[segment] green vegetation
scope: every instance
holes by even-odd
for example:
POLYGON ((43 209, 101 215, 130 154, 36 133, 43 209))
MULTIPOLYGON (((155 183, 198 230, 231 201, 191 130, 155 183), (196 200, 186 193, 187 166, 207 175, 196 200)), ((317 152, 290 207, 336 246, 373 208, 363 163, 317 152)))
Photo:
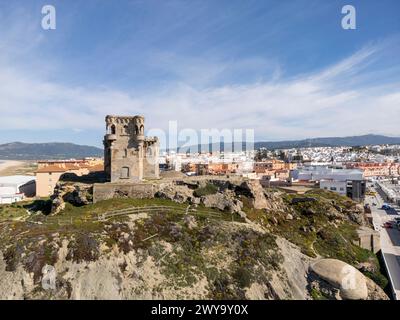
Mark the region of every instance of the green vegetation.
POLYGON ((241 267, 240 267, 234 272, 233 276, 236 281, 239 285, 239 286, 243 288, 250 287, 251 284, 253 279, 252 280, 253 276, 252 274, 247 268, 241 267))
POLYGON ((211 220, 202 216, 191 217, 195 219, 196 227, 189 227, 182 215, 166 213, 167 214, 155 214, 146 219, 135 221, 135 232, 129 234, 127 224, 115 224, 107 230, 108 235, 121 250, 126 253, 132 250, 140 250, 144 256, 152 256, 161 267, 161 271, 175 288, 191 286, 202 277, 206 277, 212 285, 212 298, 218 299, 227 298, 244 297, 244 288, 248 287, 254 281, 265 275, 269 270, 278 269, 282 258, 276 251, 276 246, 274 237, 268 234, 262 234, 249 229, 227 232, 228 222, 211 220), (226 257, 222 254, 211 266, 205 252, 221 250, 234 258, 228 269, 217 268, 216 264, 225 262, 226 257), (172 245, 171 250, 167 252, 159 240, 172 245), (230 291, 226 289, 232 286, 236 289, 230 291), (256 271, 257 266, 265 272, 256 271), (125 233, 126 237, 120 236, 125 233))
POLYGON ((99 245, 97 240, 93 236, 86 234, 78 234, 74 240, 69 243, 68 247, 70 250, 68 251, 67 260, 72 260, 76 262, 89 261, 96 261, 99 257, 99 245))
POLYGON ((199 197, 215 194, 218 192, 218 187, 213 184, 209 183, 208 182, 206 186, 197 188, 194 192, 194 196, 199 197))
MULTIPOLYGON (((232 214, 201 207, 197 208, 204 211, 191 213, 200 229, 192 230, 186 226, 184 218, 188 216, 184 214, 187 204, 178 204, 170 200, 158 199, 113 199, 79 207, 75 207, 67 203, 65 209, 55 216, 46 216, 38 209, 42 209, 49 204, 46 200, 27 203, 23 205, 15 205, 7 206, 7 210, 13 210, 14 215, 25 213, 26 207, 35 208, 39 212, 29 215, 28 223, 24 221, 15 221, 7 225, 0 226, 0 249, 4 251, 8 270, 13 271, 19 262, 28 270, 32 270, 39 278, 41 269, 46 263, 55 264, 54 257, 57 251, 53 245, 61 246, 62 239, 69 239, 67 259, 77 262, 97 260, 100 254, 99 245, 102 241, 111 249, 115 244, 122 252, 127 253, 133 250, 142 252, 143 255, 151 255, 156 260, 160 260, 164 274, 179 285, 189 284, 194 282, 197 278, 196 267, 208 275, 215 275, 214 271, 209 269, 202 257, 201 251, 205 242, 216 236, 216 240, 225 233, 218 235, 209 234, 209 225, 232 221, 232 214), (134 207, 144 207, 147 206, 173 206, 177 210, 159 210, 142 219, 134 220, 134 226, 127 224, 128 216, 116 217, 106 221, 97 221, 96 217, 104 212, 134 207), (160 244, 160 239, 174 245, 174 251, 172 256, 161 257, 165 253, 160 244)), ((237 216, 236 221, 241 220, 237 216)))
MULTIPOLYGON (((55 264, 57 257, 56 253, 64 238, 69 240, 67 259, 75 262, 96 261, 101 254, 100 249, 110 251, 116 247, 125 254, 135 250, 140 264, 150 257, 165 277, 168 285, 177 288, 190 287, 202 278, 209 280, 209 299, 245 299, 245 290, 255 282, 265 282, 273 271, 278 271, 283 260, 276 243, 274 234, 282 236, 300 247, 303 253, 313 257, 321 256, 339 259, 355 266, 366 262, 372 267, 363 273, 384 288, 388 281, 382 273, 376 255, 353 244, 357 237, 357 225, 349 217, 353 212, 355 203, 334 193, 313 189, 302 196, 291 194, 282 194, 275 190, 274 196, 281 197, 273 210, 259 210, 252 208, 250 199, 245 196, 241 197, 247 217, 265 227, 268 232, 255 231, 251 226, 232 222, 244 222, 240 217, 199 205, 195 212, 189 211, 185 214, 188 205, 162 199, 113 199, 78 207, 66 203, 65 209, 55 216, 48 214, 52 203, 47 199, 18 204, 0 206, 0 221, 15 220, 0 225, 0 248, 4 253, 8 270, 14 270, 19 263, 35 275, 35 281, 39 281, 42 267, 46 264, 55 264), (174 209, 161 209, 140 217, 117 216, 104 221, 96 219, 107 212, 135 207, 168 206, 174 209), (33 212, 26 221, 17 219, 28 217, 27 210, 33 212), (292 201, 305 196, 308 201, 292 201)), ((218 188, 211 183, 195 190, 197 196, 217 193, 218 188)), ((323 293, 313 289, 311 294, 314 299, 324 299, 323 293)), ((274 296, 272 289, 267 295, 274 296)), ((121 271, 127 266, 120 265, 121 271)))
POLYGON ((377 271, 373 272, 367 271, 363 271, 363 274, 371 279, 385 291, 388 295, 389 296, 391 296, 390 288, 388 287, 389 283, 389 282, 388 278, 381 272, 385 272, 386 275, 386 271, 382 270, 383 271, 377 271))
POLYGON ((311 291, 311 296, 313 299, 314 300, 328 300, 329 298, 330 297, 326 297, 323 293, 318 290, 314 288, 312 288, 311 291))
POLYGON ((12 220, 19 219, 28 215, 27 211, 21 203, 19 204, 13 203, 15 204, 4 204, 0 205, 0 221, 12 220))
POLYGON ((155 206, 175 206, 178 208, 186 208, 187 205, 181 204, 176 203, 170 200, 156 198, 152 199, 137 199, 124 198, 120 199, 111 199, 98 202, 94 204, 89 204, 84 206, 76 207, 68 203, 66 205, 65 209, 60 212, 59 216, 79 216, 96 217, 101 214, 112 211, 134 207, 155 206))
POLYGON ((0 204, 0 221, 8 221, 24 219, 28 218, 30 214, 29 212, 37 212, 41 214, 49 214, 51 207, 51 202, 47 199, 38 199, 40 200, 28 201, 22 201, 17 203, 9 204, 0 204))
POLYGON ((387 280, 380 270, 380 264, 376 255, 368 250, 361 248, 353 242, 358 239, 357 232, 358 225, 349 218, 355 208, 356 203, 346 197, 341 196, 335 193, 318 189, 308 191, 304 196, 286 193, 282 195, 283 205, 282 211, 270 211, 250 209, 247 205, 244 209, 249 219, 256 221, 268 228, 272 230, 272 233, 277 234, 287 239, 300 247, 302 252, 307 255, 313 257, 321 256, 339 259, 357 267, 361 263, 370 263, 373 271, 363 273, 383 288, 387 285, 387 280), (296 198, 308 198, 308 201, 293 203, 292 200, 296 198), (292 215, 293 219, 286 219, 288 212, 292 215))

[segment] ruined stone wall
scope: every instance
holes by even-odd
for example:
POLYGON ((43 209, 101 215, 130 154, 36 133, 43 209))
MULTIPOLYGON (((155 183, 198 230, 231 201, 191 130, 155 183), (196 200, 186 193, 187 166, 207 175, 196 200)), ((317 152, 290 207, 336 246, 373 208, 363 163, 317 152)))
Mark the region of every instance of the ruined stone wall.
POLYGON ((375 253, 376 253, 381 249, 380 244, 380 236, 379 232, 367 227, 362 227, 357 230, 358 238, 355 242, 355 244, 363 248, 371 251, 375 253))
POLYGON ((147 198, 154 198, 154 194, 159 190, 159 186, 155 184, 143 183, 128 184, 122 183, 99 183, 93 185, 93 202, 95 203, 99 201, 104 200, 116 198, 138 198, 142 199, 147 198))

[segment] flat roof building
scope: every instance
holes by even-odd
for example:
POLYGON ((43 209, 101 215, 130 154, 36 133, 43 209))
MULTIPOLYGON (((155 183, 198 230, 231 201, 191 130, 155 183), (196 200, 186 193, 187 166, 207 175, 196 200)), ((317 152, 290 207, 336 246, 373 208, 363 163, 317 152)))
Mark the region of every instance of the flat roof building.
POLYGON ((363 171, 356 169, 348 169, 334 168, 326 166, 307 166, 300 169, 291 171, 291 178, 300 181, 310 181, 319 183, 319 188, 347 196, 356 201, 362 201, 365 196, 366 188, 366 182, 363 176, 363 171))
POLYGON ((54 189, 60 178, 64 173, 73 173, 79 176, 86 175, 92 172, 104 171, 103 160, 101 159, 89 159, 77 160, 74 159, 70 160, 58 160, 38 161, 38 168, 36 172, 36 195, 40 197, 46 197, 52 195, 54 191, 54 189))
POLYGON ((361 170, 353 169, 344 169, 332 168, 325 166, 312 166, 308 167, 303 167, 299 169, 292 170, 292 177, 297 180, 304 181, 309 181, 332 180, 340 181, 353 180, 363 180, 363 173, 361 170))
POLYGON ((33 176, 28 176, 17 175, 13 176, 6 176, 0 177, 0 204, 7 204, 12 203, 23 200, 26 197, 31 197, 35 196, 36 184, 36 178, 33 176))

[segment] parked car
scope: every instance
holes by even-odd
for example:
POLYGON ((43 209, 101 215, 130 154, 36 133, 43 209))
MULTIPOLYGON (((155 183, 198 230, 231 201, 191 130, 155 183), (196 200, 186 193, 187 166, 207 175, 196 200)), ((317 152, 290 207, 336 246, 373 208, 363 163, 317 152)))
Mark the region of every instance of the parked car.
POLYGON ((383 226, 385 228, 393 228, 393 227, 392 223, 388 222, 385 222, 383 226))
POLYGON ((381 209, 386 210, 390 210, 391 208, 391 206, 387 204, 383 204, 381 208, 381 209))

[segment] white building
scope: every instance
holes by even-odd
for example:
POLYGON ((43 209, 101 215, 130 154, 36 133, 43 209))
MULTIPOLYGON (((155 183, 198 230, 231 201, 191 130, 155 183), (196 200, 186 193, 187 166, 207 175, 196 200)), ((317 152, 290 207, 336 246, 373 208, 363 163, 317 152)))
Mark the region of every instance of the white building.
POLYGON ((340 194, 345 196, 347 195, 346 190, 347 192, 347 183, 346 181, 326 180, 321 180, 320 183, 320 188, 326 190, 332 191, 340 194))
POLYGON ((363 173, 361 170, 353 169, 340 169, 332 168, 325 166, 311 166, 307 167, 302 167, 301 169, 293 170, 292 175, 293 179, 304 181, 309 181, 332 180, 342 181, 351 180, 363 180, 363 173))
POLYGON ((0 178, 0 204, 8 204, 23 200, 26 197, 32 197, 35 195, 36 187, 36 178, 33 176, 5 176, 0 178))
POLYGON ((291 171, 291 178, 295 180, 304 181, 309 181, 318 182, 321 189, 332 191, 342 195, 346 195, 356 201, 360 201, 364 198, 366 189, 366 182, 363 177, 363 173, 361 170, 353 169, 348 169, 334 168, 326 166, 310 166, 308 167, 304 167, 300 169, 291 171))

